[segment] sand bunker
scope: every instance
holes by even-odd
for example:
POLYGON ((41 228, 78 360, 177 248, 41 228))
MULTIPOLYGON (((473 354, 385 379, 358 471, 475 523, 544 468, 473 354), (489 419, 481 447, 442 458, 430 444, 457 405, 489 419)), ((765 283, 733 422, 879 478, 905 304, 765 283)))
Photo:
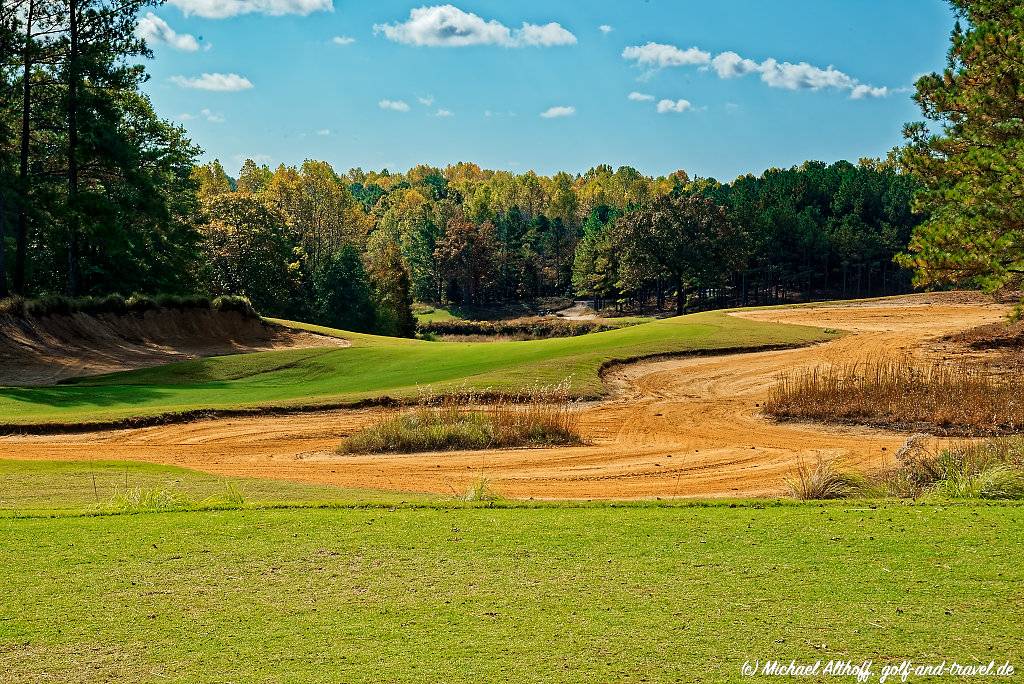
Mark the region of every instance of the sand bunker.
POLYGON ((480 476, 487 477, 495 491, 514 498, 610 498, 764 496, 783 492, 783 479, 800 460, 823 455, 841 458, 852 467, 867 468, 891 457, 907 435, 883 430, 774 422, 761 415, 760 406, 780 372, 901 351, 928 357, 950 353, 938 340, 941 336, 999 320, 1009 309, 976 296, 953 294, 903 297, 851 304, 745 311, 734 314, 759 320, 806 324, 847 330, 852 333, 829 343, 791 350, 652 361, 620 366, 606 377, 613 397, 582 408, 581 429, 590 446, 406 455, 340 456, 333 451, 342 438, 381 416, 382 409, 319 412, 300 415, 221 419, 140 429, 58 436, 0 437, 0 452, 14 457, 45 459, 129 459, 179 465, 217 474, 285 479, 350 487, 462 494, 480 476))
POLYGON ((161 309, 138 314, 78 314, 23 318, 0 315, 0 386, 53 384, 63 379, 159 365, 193 358, 278 349, 349 345, 345 340, 287 329, 232 311, 161 309))

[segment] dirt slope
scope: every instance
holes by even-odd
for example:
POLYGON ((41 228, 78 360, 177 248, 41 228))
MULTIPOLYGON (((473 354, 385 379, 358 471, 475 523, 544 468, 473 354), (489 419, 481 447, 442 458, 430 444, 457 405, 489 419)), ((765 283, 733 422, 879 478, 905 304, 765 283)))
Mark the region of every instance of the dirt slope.
POLYGON ((163 309, 128 315, 102 314, 94 316, 81 313, 27 318, 0 316, 0 385, 39 385, 52 384, 62 379, 159 365, 192 358, 285 348, 324 346, 348 346, 344 340, 281 328, 233 311, 163 309))
POLYGON ((777 374, 787 370, 903 350, 922 355, 942 354, 944 348, 933 341, 940 336, 998 320, 1007 309, 977 297, 955 294, 912 296, 845 305, 750 311, 734 314, 756 319, 806 324, 850 330, 852 334, 829 343, 802 349, 639 363, 619 368, 607 378, 614 398, 581 408, 581 424, 591 447, 396 456, 338 456, 332 450, 342 437, 380 415, 380 409, 325 412, 292 416, 218 420, 135 430, 53 437, 9 437, 0 439, 0 453, 13 457, 44 459, 131 459, 182 465, 213 473, 276 478, 358 487, 460 494, 482 474, 498 492, 511 497, 566 498, 629 498, 687 496, 762 496, 782 492, 782 479, 800 459, 812 459, 818 454, 834 455, 861 469, 881 462, 901 444, 905 435, 864 428, 828 428, 815 425, 773 423, 761 417, 759 406, 777 374))

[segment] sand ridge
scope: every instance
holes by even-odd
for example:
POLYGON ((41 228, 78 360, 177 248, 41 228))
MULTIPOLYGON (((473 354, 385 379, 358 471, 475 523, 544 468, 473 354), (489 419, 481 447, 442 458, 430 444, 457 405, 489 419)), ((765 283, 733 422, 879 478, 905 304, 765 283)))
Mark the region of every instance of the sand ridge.
POLYGON ((289 329, 231 311, 163 309, 123 315, 107 314, 91 315, 83 313, 29 317, 0 316, 0 386, 49 385, 64 379, 161 365, 195 358, 273 350, 319 347, 345 347, 351 344, 344 339, 289 329))
POLYGON ((852 467, 867 469, 888 459, 905 438, 904 434, 876 429, 773 422, 761 415, 760 406, 779 373, 895 352, 929 356, 944 354, 937 337, 1000 320, 1009 309, 979 297, 951 293, 908 296, 847 304, 739 311, 732 314, 752 319, 836 328, 850 333, 834 341, 798 349, 659 360, 618 366, 605 377, 612 397, 580 407, 580 426, 589 446, 408 455, 340 456, 333 451, 343 437, 380 416, 386 409, 326 411, 294 415, 210 420, 187 424, 59 436, 13 436, 0 438, 0 454, 13 458, 78 460, 92 458, 148 461, 189 467, 214 474, 274 478, 349 487, 461 494, 479 477, 487 477, 491 487, 502 495, 519 498, 614 498, 768 496, 783 492, 783 479, 801 461, 824 455, 839 458, 852 467))

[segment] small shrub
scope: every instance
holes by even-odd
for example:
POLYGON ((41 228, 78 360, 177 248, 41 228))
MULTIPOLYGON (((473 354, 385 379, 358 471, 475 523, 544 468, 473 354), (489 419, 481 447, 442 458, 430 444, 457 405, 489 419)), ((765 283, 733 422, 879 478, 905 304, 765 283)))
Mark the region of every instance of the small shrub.
POLYGON ((177 295, 158 295, 154 298, 158 307, 167 309, 171 308, 181 310, 210 309, 212 305, 210 299, 204 296, 192 295, 181 296, 177 295))
POLYGON ((482 321, 455 319, 419 323, 417 329, 420 336, 424 338, 449 337, 509 337, 525 339, 543 339, 557 337, 571 337, 614 329, 614 327, 594 322, 584 321, 574 321, 557 318, 543 317, 526 317, 509 320, 482 321))
POLYGON ((211 308, 216 311, 233 311, 242 315, 248 318, 254 318, 260 316, 247 298, 239 296, 223 295, 217 297, 212 301, 211 308))
POLYGON ((225 490, 222 495, 223 503, 235 506, 242 506, 245 502, 244 494, 241 488, 236 484, 232 482, 225 482, 225 490))
POLYGON ((134 294, 126 300, 126 308, 129 313, 141 314, 159 308, 156 300, 148 296, 138 294, 134 294))
POLYGON ((95 300, 94 310, 85 312, 93 314, 107 313, 117 315, 124 315, 128 310, 127 302, 124 297, 117 294, 111 294, 95 300))
POLYGON ((786 478, 785 482, 793 497, 803 500, 818 500, 841 499, 860 493, 864 486, 863 477, 838 469, 835 461, 819 456, 812 465, 801 460, 792 476, 786 478))
POLYGON ((19 295, 0 299, 0 315, 6 315, 20 318, 25 316, 26 308, 26 300, 19 295))

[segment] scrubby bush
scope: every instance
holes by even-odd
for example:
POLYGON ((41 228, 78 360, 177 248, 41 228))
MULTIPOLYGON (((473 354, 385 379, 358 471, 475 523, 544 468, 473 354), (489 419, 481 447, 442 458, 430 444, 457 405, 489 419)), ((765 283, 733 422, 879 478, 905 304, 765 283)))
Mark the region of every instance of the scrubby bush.
POLYGON ((455 319, 420 323, 417 328, 422 337, 466 336, 538 338, 569 337, 614 329, 610 326, 588 321, 571 321, 557 318, 525 317, 516 319, 492 321, 479 321, 455 319))
POLYGON ((245 297, 237 296, 222 295, 215 298, 211 304, 211 308, 216 311, 232 311, 240 314, 246 317, 258 317, 259 315, 249 300, 245 297))
POLYGON ((137 294, 126 299, 116 293, 104 296, 71 298, 57 295, 50 295, 35 299, 15 297, 0 299, 0 314, 18 318, 81 314, 94 315, 110 314, 115 315, 137 314, 164 309, 186 310, 203 310, 234 311, 249 317, 259 316, 248 301, 242 297, 223 296, 212 300, 208 297, 199 295, 182 296, 174 295, 158 295, 153 297, 137 294))

